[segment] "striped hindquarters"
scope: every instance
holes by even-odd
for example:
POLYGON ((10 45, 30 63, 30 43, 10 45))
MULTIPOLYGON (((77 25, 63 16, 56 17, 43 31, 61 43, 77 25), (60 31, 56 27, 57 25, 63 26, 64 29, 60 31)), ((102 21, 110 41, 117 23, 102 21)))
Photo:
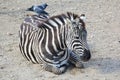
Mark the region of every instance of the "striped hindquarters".
POLYGON ((19 35, 20 39, 20 43, 19 44, 20 50, 24 57, 28 60, 33 62, 34 63, 39 63, 39 60, 36 58, 39 56, 35 55, 35 51, 37 51, 33 49, 33 44, 34 40, 36 37, 37 36, 36 33, 38 29, 38 25, 42 24, 43 22, 47 20, 48 17, 47 16, 43 16, 39 15, 40 16, 34 15, 32 16, 28 16, 27 19, 26 17, 24 21, 20 27, 19 35))
MULTIPOLYGON (((65 18, 62 14, 62 16, 59 16, 55 18, 48 19, 47 21, 43 21, 41 24, 35 25, 34 26, 35 22, 34 22, 36 19, 35 20, 30 18, 31 19, 25 19, 24 23, 21 25, 20 34, 20 49, 22 53, 28 60, 33 62, 34 63, 41 63, 42 60, 42 63, 54 64, 54 65, 58 66, 62 65, 66 63, 69 57, 69 55, 66 48, 65 37, 66 36, 65 33, 66 33, 65 30, 66 30, 65 28, 66 20, 65 22, 65 18)), ((41 20, 36 20, 39 21, 41 20)))

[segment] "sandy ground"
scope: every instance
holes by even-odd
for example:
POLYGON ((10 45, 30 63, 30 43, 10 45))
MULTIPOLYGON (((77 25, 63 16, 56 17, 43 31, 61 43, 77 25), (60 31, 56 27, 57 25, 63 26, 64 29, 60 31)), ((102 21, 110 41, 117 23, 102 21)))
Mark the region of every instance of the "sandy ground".
POLYGON ((120 0, 42 0, 0 0, 0 80, 120 80, 120 0), (18 44, 19 42, 18 32, 20 25, 24 19, 26 14, 27 14, 31 13, 24 10, 34 4, 43 4, 41 3, 46 3, 49 5, 46 10, 51 14, 49 15, 54 15, 66 12, 66 11, 70 11, 79 14, 83 13, 87 16, 86 22, 88 34, 88 42, 92 53, 92 57, 90 61, 86 63, 84 63, 86 69, 69 68, 64 74, 60 75, 55 75, 52 73, 42 70, 41 66, 38 64, 33 64, 24 59, 19 50, 18 44))

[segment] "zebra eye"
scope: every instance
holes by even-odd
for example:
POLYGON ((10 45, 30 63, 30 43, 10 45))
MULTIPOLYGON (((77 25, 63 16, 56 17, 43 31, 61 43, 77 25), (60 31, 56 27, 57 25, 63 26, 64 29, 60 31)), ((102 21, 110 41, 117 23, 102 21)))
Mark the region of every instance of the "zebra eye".
POLYGON ((74 29, 78 29, 78 26, 76 22, 72 22, 73 28, 74 29))

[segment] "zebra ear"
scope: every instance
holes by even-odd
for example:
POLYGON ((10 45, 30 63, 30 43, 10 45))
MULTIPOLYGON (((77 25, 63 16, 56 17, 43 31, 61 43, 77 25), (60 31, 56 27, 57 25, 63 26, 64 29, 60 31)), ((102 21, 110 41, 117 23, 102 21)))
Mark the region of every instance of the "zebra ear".
POLYGON ((84 23, 86 19, 85 14, 81 14, 80 17, 80 19, 84 21, 84 23))

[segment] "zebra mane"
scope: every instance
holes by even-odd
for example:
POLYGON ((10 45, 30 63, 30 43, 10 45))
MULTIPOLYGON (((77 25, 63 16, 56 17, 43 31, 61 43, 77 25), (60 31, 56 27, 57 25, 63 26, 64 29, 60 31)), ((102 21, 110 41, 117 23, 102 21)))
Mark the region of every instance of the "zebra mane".
POLYGON ((68 18, 72 21, 73 21, 78 18, 80 21, 79 21, 85 30, 85 24, 84 17, 85 19, 85 14, 81 14, 80 16, 76 14, 69 12, 67 12, 68 18))
POLYGON ((71 21, 77 18, 78 18, 80 17, 76 14, 69 12, 67 12, 67 16, 71 21))

